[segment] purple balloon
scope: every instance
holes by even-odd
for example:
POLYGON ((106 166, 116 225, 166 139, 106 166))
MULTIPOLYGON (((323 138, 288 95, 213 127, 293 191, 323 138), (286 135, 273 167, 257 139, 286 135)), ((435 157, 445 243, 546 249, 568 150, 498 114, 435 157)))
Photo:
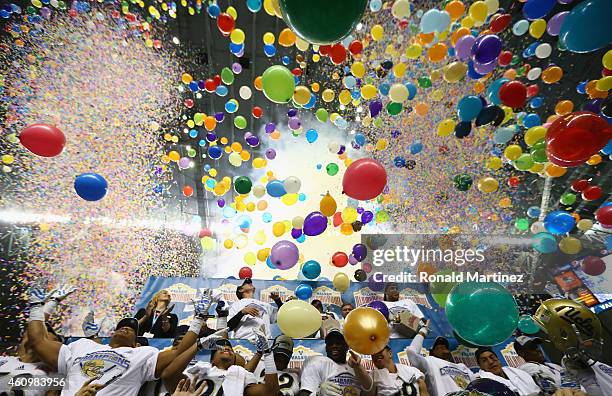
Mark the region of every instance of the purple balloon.
POLYGON ((373 291, 378 292, 384 290, 385 285, 384 282, 375 280, 375 276, 371 275, 368 279, 368 288, 373 291))
POLYGON ((221 208, 225 206, 225 200, 223 198, 219 198, 217 201, 217 205, 221 208))
POLYGON ((477 62, 474 62, 474 70, 478 73, 484 75, 485 75, 493 71, 497 66, 497 61, 496 59, 486 64, 481 64, 477 62))
POLYGON ((295 117, 297 114, 297 110, 293 108, 290 108, 287 112, 287 116, 290 117, 295 117))
POLYGON ((603 100, 601 99, 591 99, 584 102, 581 107, 582 107, 582 111, 588 111, 597 114, 601 111, 601 107, 603 100))
POLYGON ((300 237, 302 235, 302 231, 303 230, 294 228, 291 230, 291 234, 292 238, 296 239, 300 237))
POLYGON ((254 147, 258 146, 260 142, 259 138, 255 135, 250 134, 252 135, 249 136, 245 138, 247 139, 245 139, 247 143, 250 147, 254 147))
POLYGON ((358 261, 363 261, 367 256, 367 247, 363 244, 359 243, 354 245, 352 249, 352 253, 358 261))
POLYGON ((367 210, 363 212, 361 216, 361 222, 364 224, 366 224, 372 221, 374 216, 374 215, 371 211, 367 211, 367 210))
POLYGON ((384 302, 376 300, 369 303, 367 306, 371 308, 375 309, 383 314, 388 321, 389 317, 389 312, 388 308, 384 302))
POLYGON ((212 142, 217 140, 217 136, 216 134, 212 132, 208 132, 206 135, 206 139, 208 142, 212 142))
POLYGON ((182 158, 180 158, 180 160, 178 162, 179 167, 183 169, 185 169, 189 167, 190 165, 190 161, 188 158, 184 157, 182 158))
POLYGON ((554 36, 558 36, 562 25, 565 18, 569 13, 569 11, 564 11, 558 13, 551 17, 547 23, 547 31, 549 35, 554 36))
POLYGON ((455 45, 455 54, 459 60, 466 60, 470 57, 472 48, 476 40, 477 39, 470 35, 464 35, 458 39, 455 45))
POLYGON ((225 116, 226 115, 222 112, 218 112, 216 113, 215 114, 215 118, 217 122, 222 122, 224 120, 225 116))
POLYGON ((291 117, 290 119, 289 117, 288 125, 291 130, 298 130, 301 126, 301 121, 296 117, 291 117))
POLYGON ((236 74, 237 74, 241 73, 242 69, 242 65, 239 63, 237 62, 232 64, 232 71, 236 74))
POLYGON ((281 270, 286 270, 292 268, 297 263, 299 256, 299 252, 297 247, 292 241, 282 240, 273 245, 270 252, 270 259, 272 264, 277 268, 281 270))
POLYGON ((349 263, 352 265, 356 265, 359 261, 355 258, 353 254, 350 254, 349 257, 349 263))
POLYGON ((303 231, 305 235, 310 236, 314 236, 322 234, 326 230, 328 221, 326 217, 320 212, 316 211, 311 213, 307 215, 304 221, 303 227, 303 231))
POLYGON ((382 101, 376 100, 369 104, 369 108, 371 117, 375 117, 382 111, 383 107, 382 101))
POLYGON ((276 128, 276 125, 273 123, 267 123, 265 126, 265 132, 269 134, 273 132, 276 128))
POLYGON ((502 41, 496 34, 489 34, 478 37, 475 41, 471 49, 471 53, 476 64, 480 64, 482 65, 487 64, 497 59, 502 49, 502 41))
POLYGON ((266 150, 265 153, 266 158, 271 160, 275 158, 276 156, 276 151, 274 149, 270 148, 266 150))

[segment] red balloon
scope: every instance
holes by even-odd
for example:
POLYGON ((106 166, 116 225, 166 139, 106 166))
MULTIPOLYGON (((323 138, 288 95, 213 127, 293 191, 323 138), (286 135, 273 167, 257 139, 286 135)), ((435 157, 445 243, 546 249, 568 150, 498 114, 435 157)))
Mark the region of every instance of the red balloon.
POLYGON ((319 47, 319 54, 322 56, 328 56, 330 53, 331 49, 331 45, 323 45, 319 47))
POLYGON ((229 35, 234 28, 235 27, 235 23, 234 18, 230 15, 226 13, 221 13, 217 18, 217 25, 219 29, 224 36, 229 36, 229 35))
POLYGON ((527 90, 525 86, 522 82, 514 80, 516 81, 509 81, 502 85, 499 91, 499 98, 503 104, 510 107, 515 108, 524 107, 527 96, 527 90))
POLYGON ((199 233, 199 238, 210 237, 212 236, 212 230, 211 230, 208 228, 203 228, 205 229, 201 229, 199 233))
POLYGON ((591 112, 579 111, 570 114, 566 116, 557 118, 549 127, 546 134, 547 152, 549 160, 556 165, 564 167, 575 167, 580 165, 586 161, 594 154, 603 148, 612 137, 612 127, 601 117, 591 112))
POLYGON ((509 14, 503 14, 499 15, 495 18, 491 19, 489 28, 492 32, 496 34, 506 29, 510 23, 512 19, 511 15, 509 14))
POLYGON ((247 267, 242 267, 239 271, 239 273, 238 274, 240 279, 251 278, 252 278, 253 274, 253 272, 251 268, 247 267))
POLYGON ((252 109, 252 116, 257 119, 261 118, 262 114, 263 116, 263 111, 261 107, 257 106, 254 106, 252 109))
POLYGON ((193 187, 192 187, 188 185, 183 187, 183 194, 187 197, 191 197, 193 195, 194 191, 193 187))
POLYGON ((538 94, 539 90, 539 86, 536 84, 532 84, 527 87, 527 96, 529 97, 533 97, 538 94))
POLYGON ((361 200, 369 200, 375 198, 381 194, 387 183, 387 174, 385 168, 376 160, 369 158, 363 158, 357 160, 350 164, 345 173, 343 179, 343 193, 354 199, 361 200))
POLYGON ((46 124, 32 124, 22 131, 19 137, 21 144, 30 151, 35 154, 44 157, 53 157, 59 155, 65 146, 66 140, 65 136, 61 130, 54 126, 46 124))
POLYGON ((589 184, 588 180, 584 179, 577 179, 579 180, 574 180, 571 184, 571 188, 573 191, 580 192, 584 191, 589 185, 589 184))
POLYGON ((205 90, 210 93, 210 92, 214 92, 216 88, 216 85, 213 79, 207 79, 205 82, 205 90))
POLYGON ((346 50, 344 46, 342 44, 338 43, 339 44, 335 44, 331 47, 330 54, 331 59, 334 64, 338 65, 342 63, 346 60, 346 50))
POLYGON ((219 76, 218 74, 214 76, 213 79, 214 82, 216 87, 217 87, 221 84, 222 80, 220 76, 220 74, 219 76))
POLYGON ((603 190, 598 186, 589 186, 583 191, 582 192, 582 198, 587 201, 591 201, 599 199, 603 194, 603 190))
POLYGON ((342 267, 346 266, 349 260, 347 255, 343 252, 337 252, 333 254, 332 259, 332 264, 337 267, 342 267))
POLYGON ((607 229, 612 228, 612 205, 601 207, 595 212, 595 219, 599 222, 601 226, 607 229))
POLYGON ((189 99, 186 99, 184 103, 187 108, 192 108, 194 106, 194 102, 193 99, 187 98, 189 99))
POLYGON ((295 76, 299 77, 300 76, 302 75, 302 69, 298 67, 297 67, 293 69, 292 69, 291 73, 295 76))
POLYGON ((341 215, 341 212, 336 212, 333 216, 332 222, 333 220, 333 226, 336 227, 340 226, 343 222, 341 215))
POLYGON ((363 45, 360 40, 355 40, 349 44, 349 51, 352 53, 350 54, 356 55, 362 52, 363 50, 363 45))
POLYGON ((596 276, 600 275, 605 272, 606 268, 605 262, 599 257, 592 256, 588 256, 583 259, 582 264, 582 270, 587 274, 592 276, 596 276))
POLYGON ((519 178, 515 176, 510 176, 508 180, 508 185, 511 187, 516 187, 520 184, 520 180, 519 178))
POLYGON ((508 51, 502 51, 499 56, 498 59, 498 64, 501 66, 505 66, 509 65, 512 60, 513 55, 512 52, 508 51))

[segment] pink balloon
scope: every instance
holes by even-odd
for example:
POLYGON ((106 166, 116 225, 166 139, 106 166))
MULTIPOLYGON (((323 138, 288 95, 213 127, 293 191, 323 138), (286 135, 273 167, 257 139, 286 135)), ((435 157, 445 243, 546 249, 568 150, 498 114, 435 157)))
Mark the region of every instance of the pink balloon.
POLYGON ((473 36, 468 34, 463 36, 458 39, 455 45, 455 54, 459 60, 468 60, 471 54, 472 47, 476 40, 473 36))

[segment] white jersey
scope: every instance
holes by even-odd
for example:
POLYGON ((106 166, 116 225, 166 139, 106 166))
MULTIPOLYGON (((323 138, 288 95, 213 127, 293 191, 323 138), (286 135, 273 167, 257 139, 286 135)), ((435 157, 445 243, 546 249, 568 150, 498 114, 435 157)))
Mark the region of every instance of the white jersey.
POLYGON ((489 372, 482 370, 478 371, 478 377, 491 379, 501 383, 521 396, 536 396, 540 394, 541 390, 539 386, 535 383, 530 374, 522 370, 511 367, 505 366, 501 368, 508 379, 501 377, 489 372))
MULTIPOLYGON (((142 387, 138 395, 151 396, 172 396, 172 392, 168 391, 164 383, 164 380, 160 378, 160 379, 153 381, 146 382, 142 387)), ((194 366, 197 362, 196 360, 192 360, 188 365, 185 373, 190 367, 194 366)))
POLYGON ((302 371, 300 389, 308 391, 315 395, 320 395, 319 390, 321 384, 328 381, 334 383, 343 387, 342 396, 358 396, 362 389, 353 369, 346 364, 339 364, 325 356, 314 356, 308 358, 304 363, 302 371))
POLYGON ((111 395, 121 396, 136 395, 143 384, 147 381, 155 380, 155 369, 159 352, 156 348, 147 346, 134 348, 128 347, 111 348, 107 345, 102 345, 88 339, 81 339, 68 345, 62 345, 58 357, 58 373, 66 375, 66 384, 61 392, 62 396, 72 396, 80 389, 85 382, 94 377, 100 377, 93 382, 108 385, 97 393, 98 396, 111 395))
MULTIPOLYGON (((296 369, 287 369, 282 371, 278 371, 278 379, 280 390, 280 395, 285 396, 297 396, 299 392, 300 388, 300 371, 296 369)), ((255 371, 255 376, 259 383, 264 383, 265 377, 265 365, 260 361, 255 371)))
POLYGON ((270 337, 270 325, 276 321, 277 307, 267 303, 254 299, 245 298, 233 303, 230 307, 228 319, 230 319, 246 307, 253 307, 259 311, 259 316, 255 317, 250 315, 244 315, 239 323, 238 327, 233 332, 232 338, 241 339, 246 339, 253 335, 254 330, 262 328, 267 336, 270 337))
POLYGON ((213 366, 207 362, 198 362, 197 364, 186 370, 186 374, 192 379, 198 377, 198 382, 196 385, 196 390, 204 382, 208 383, 204 390, 203 395, 210 396, 243 396, 245 387, 257 383, 255 376, 241 366, 233 365, 226 370, 213 366))
POLYGON ((399 316, 401 312, 408 311, 419 318, 423 318, 424 316, 416 303, 409 299, 406 299, 397 301, 393 302, 385 301, 384 302, 389 311, 389 316, 390 338, 406 338, 398 332, 393 324, 394 319, 399 316))
POLYGON ((612 367, 608 365, 601 362, 596 362, 592 367, 599 386, 601 390, 604 395, 612 395, 612 367))
POLYGON ((38 378, 48 377, 48 373, 44 370, 45 366, 41 363, 24 363, 17 357, 10 356, 6 357, 0 357, 0 395, 4 395, 11 396, 15 395, 32 396, 42 396, 46 394, 47 390, 12 390, 13 386, 18 386, 21 380, 26 380, 33 377, 38 378))
POLYGON ((418 381, 420 378, 424 378, 424 374, 416 368, 402 364, 396 364, 397 373, 390 373, 387 368, 381 369, 373 369, 371 374, 376 387, 376 394, 382 396, 420 396, 418 381))
POLYGON ((476 378, 473 372, 463 363, 454 363, 432 356, 425 357, 408 349, 408 354, 411 365, 419 369, 425 374, 425 378, 428 390, 431 396, 443 396, 448 393, 457 392, 465 389, 469 383, 476 378))
POLYGON ((528 373, 540 388, 546 392, 551 394, 561 387, 567 387, 563 385, 565 371, 561 366, 548 362, 542 363, 532 362, 528 362, 518 367, 518 368, 528 373))

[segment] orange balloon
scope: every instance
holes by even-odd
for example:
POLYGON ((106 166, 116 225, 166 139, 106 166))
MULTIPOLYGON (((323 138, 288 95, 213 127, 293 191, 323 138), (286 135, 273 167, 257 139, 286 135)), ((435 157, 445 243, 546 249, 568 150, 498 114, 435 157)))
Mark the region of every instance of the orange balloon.
POLYGON ((561 116, 555 115, 557 114, 553 114, 551 115, 547 118, 546 123, 551 123, 555 121, 556 119, 560 117, 561 116))
POLYGON ((211 131, 215 129, 217 123, 215 118, 211 116, 207 116, 204 121, 204 123, 206 130, 211 131))
POLYGON ((550 164, 546 166, 545 171, 548 176, 554 178, 562 176, 567 172, 567 169, 553 164, 550 164))
POLYGON ((478 81, 474 84, 473 88, 475 93, 480 93, 484 91, 485 87, 484 83, 478 81))
POLYGON ((452 33, 451 38, 451 43, 454 47, 458 39, 462 37, 463 36, 470 34, 470 30, 466 27, 460 27, 452 33))
POLYGON ((602 158, 599 154, 595 154, 588 159, 590 160, 587 160, 587 164, 592 165, 596 165, 602 162, 602 158))
POLYGON ((563 72, 561 68, 557 66, 551 66, 543 71, 541 77, 543 82, 547 83, 548 84, 552 84, 558 82, 562 78, 563 74, 563 72))
POLYGON ((516 70, 514 69, 508 69, 503 75, 504 77, 510 79, 508 80, 513 80, 516 78, 517 74, 516 70))
POLYGON ((350 312, 346 317, 343 332, 347 344, 351 349, 360 354, 371 355, 382 351, 387 344, 389 339, 389 328, 386 320, 382 313, 375 309, 367 307, 359 307, 350 312))
POLYGON ((555 107, 555 113, 560 116, 566 115, 572 112, 573 111, 574 105, 572 101, 568 100, 562 100, 557 103, 555 107))
POLYGON ((426 34, 422 33, 420 33, 417 37, 420 45, 426 45, 432 42, 434 38, 434 32, 426 34))
POLYGON ((278 39, 278 43, 282 46, 287 47, 289 47, 295 44, 296 40, 296 36, 291 29, 287 28, 284 28, 279 35, 278 39))
POLYGON ((254 85, 257 90, 262 91, 262 78, 261 76, 257 76, 254 81, 254 85))
POLYGON ((597 80, 592 80, 587 83, 587 84, 585 88, 586 93, 588 94, 591 99, 600 98, 604 99, 608 96, 608 92, 606 91, 601 91, 596 88, 596 86, 597 80))
POLYGON ((448 50, 447 46, 443 43, 438 43, 434 45, 428 50, 428 59, 433 62, 438 62, 442 60, 446 57, 448 50))
POLYGON ((452 21, 454 21, 458 19, 462 16, 465 11, 465 7, 463 3, 459 0, 455 0, 448 3, 445 8, 445 11, 449 13, 450 16, 452 21))
POLYGON ((418 102, 415 107, 415 111, 418 115, 423 116, 427 114, 428 110, 428 105, 422 102, 418 102))

